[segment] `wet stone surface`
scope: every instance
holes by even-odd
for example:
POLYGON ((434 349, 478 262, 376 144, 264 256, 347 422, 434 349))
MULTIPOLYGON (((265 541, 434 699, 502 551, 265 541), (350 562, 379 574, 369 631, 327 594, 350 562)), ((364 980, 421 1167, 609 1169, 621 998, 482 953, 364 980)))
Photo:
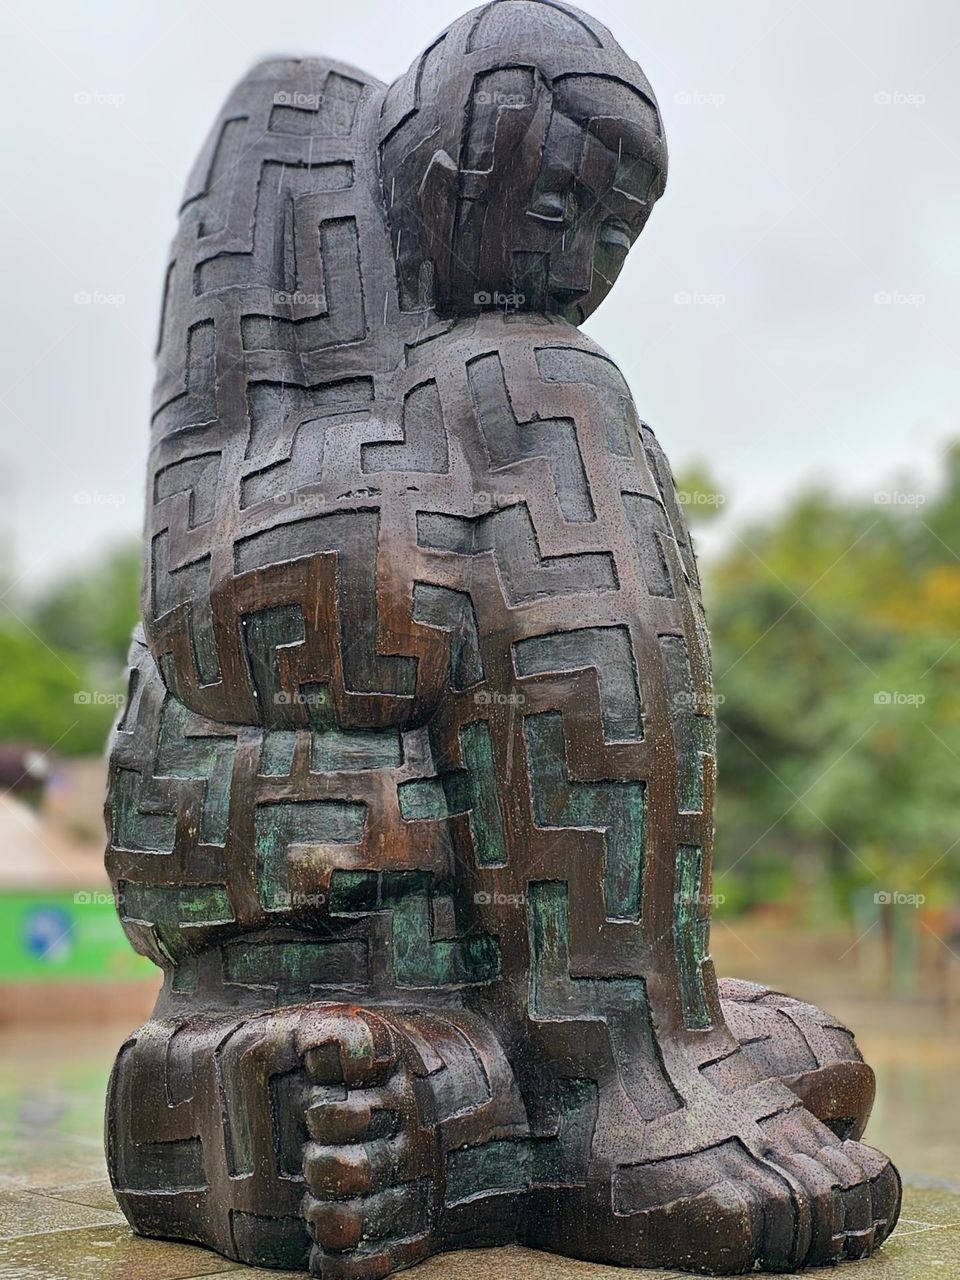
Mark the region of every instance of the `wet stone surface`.
MULTIPOLYGON (((231 1280, 258 1278, 280 1280, 295 1273, 256 1270, 234 1264, 208 1251, 185 1245, 134 1237, 118 1214, 113 1225, 96 1225, 91 1219, 108 1217, 103 1211, 89 1210, 85 1221, 82 1206, 62 1202, 59 1217, 51 1194, 14 1193, 0 1201, 0 1278, 7 1280, 92 1280, 175 1280, 231 1272, 231 1280), (11 1203, 15 1198, 18 1217, 11 1216, 11 1203)), ((862 1263, 845 1265, 857 1280, 925 1280, 960 1277, 960 1193, 938 1188, 907 1188, 903 1218, 896 1232, 879 1253, 862 1263)), ((516 1280, 565 1280, 569 1277, 624 1277, 623 1269, 600 1266, 512 1247, 443 1255, 427 1260, 414 1271, 419 1280, 489 1280, 500 1276, 516 1280)), ((654 1278, 678 1274, 648 1270, 641 1274, 654 1278)))

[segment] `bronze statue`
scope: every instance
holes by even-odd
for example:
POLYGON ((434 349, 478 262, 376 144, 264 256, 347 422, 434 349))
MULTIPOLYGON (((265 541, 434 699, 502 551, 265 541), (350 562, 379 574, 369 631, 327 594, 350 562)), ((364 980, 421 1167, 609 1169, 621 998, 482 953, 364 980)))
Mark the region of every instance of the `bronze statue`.
POLYGON ((440 1250, 513 1242, 605 1262, 723 1272, 802 1267, 867 1254, 895 1226, 900 1182, 888 1160, 858 1142, 872 1105, 873 1077, 846 1030, 816 1009, 745 983, 718 984, 707 952, 715 754, 710 660, 694 555, 664 456, 613 362, 577 328, 604 298, 665 185, 667 159, 658 107, 644 75, 596 20, 554 0, 497 0, 457 20, 392 87, 324 58, 260 64, 230 96, 191 177, 167 274, 159 341, 145 546, 143 633, 134 639, 130 695, 112 745, 108 863, 126 933, 166 974, 153 1018, 120 1048, 107 1107, 110 1173, 121 1207, 138 1233, 199 1242, 243 1263, 309 1269, 320 1277, 380 1277, 440 1250))

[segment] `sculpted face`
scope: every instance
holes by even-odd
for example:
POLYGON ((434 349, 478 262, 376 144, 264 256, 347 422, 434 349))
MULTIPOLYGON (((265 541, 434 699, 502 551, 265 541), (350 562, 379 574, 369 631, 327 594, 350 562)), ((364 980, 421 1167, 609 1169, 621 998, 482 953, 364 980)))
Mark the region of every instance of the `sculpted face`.
POLYGON ((605 298, 666 183, 667 156, 660 116, 652 90, 643 73, 603 27, 559 4, 513 0, 486 6, 458 21, 389 89, 381 115, 380 159, 404 310, 434 311, 444 317, 475 314, 490 307, 559 315, 579 325, 605 298))
POLYGON ((593 312, 609 291, 663 187, 665 166, 657 114, 650 102, 626 85, 592 76, 571 76, 549 88, 537 84, 531 97, 486 90, 472 113, 459 167, 447 155, 435 156, 420 191, 426 225, 443 230, 430 238, 436 300, 441 314, 464 314, 491 306, 560 315, 577 325, 593 312))
POLYGON ((649 131, 653 109, 635 94, 620 94, 627 101, 603 103, 603 81, 592 105, 592 117, 567 114, 589 90, 574 81, 560 84, 538 175, 528 195, 518 235, 540 240, 539 250, 544 256, 544 287, 542 297, 532 290, 533 309, 562 314, 573 323, 580 324, 602 301, 618 276, 629 249, 639 235, 662 188, 657 152, 658 136, 649 131), (610 105, 611 115, 599 115, 596 108, 610 105))

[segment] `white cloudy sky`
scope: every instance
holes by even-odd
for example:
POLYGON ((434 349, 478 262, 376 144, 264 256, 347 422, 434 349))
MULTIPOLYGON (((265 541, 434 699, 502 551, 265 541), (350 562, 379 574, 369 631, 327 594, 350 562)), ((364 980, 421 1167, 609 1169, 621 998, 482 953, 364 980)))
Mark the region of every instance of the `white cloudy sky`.
MULTIPOLYGON (((669 188, 611 295, 587 328, 624 368, 642 415, 654 425, 676 467, 705 458, 731 498, 724 519, 732 525, 776 508, 788 492, 812 477, 871 495, 905 467, 931 477, 945 442, 960 435, 958 284, 960 280, 960 116, 956 98, 960 5, 941 0, 592 0, 589 6, 647 71, 662 103, 671 155, 669 188)), ((153 339, 163 266, 182 184, 203 136, 233 81, 264 53, 326 52, 391 80, 463 6, 452 0, 283 0, 0 0, 0 93, 2 97, 0 217, 5 302, 0 319, 0 540, 24 591, 140 526, 153 339), (77 306, 73 297, 80 292, 123 296, 122 305, 77 306)))

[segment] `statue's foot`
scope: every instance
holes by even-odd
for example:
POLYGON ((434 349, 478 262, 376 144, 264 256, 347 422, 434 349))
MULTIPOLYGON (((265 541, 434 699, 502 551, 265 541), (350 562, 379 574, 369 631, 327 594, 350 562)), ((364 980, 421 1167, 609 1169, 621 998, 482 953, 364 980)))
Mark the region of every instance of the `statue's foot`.
POLYGON ((513 1238, 524 1187, 518 1187, 512 1205, 497 1185, 488 1195, 486 1172, 490 1149, 519 1146, 528 1136, 526 1113, 512 1072, 497 1040, 484 1020, 468 1013, 317 1003, 239 1014, 194 1015, 182 1020, 152 1020, 132 1036, 117 1059, 110 1091, 108 1133, 111 1177, 119 1203, 134 1229, 144 1235, 190 1240, 248 1265, 310 1270, 316 1276, 375 1280, 459 1242, 490 1244, 513 1238), (475 1169, 474 1183, 463 1173, 475 1169))
POLYGON ((858 1051, 853 1034, 835 1018, 817 1007, 755 984, 726 978, 718 983, 722 1007, 728 1025, 761 1077, 779 1079, 798 1096, 810 1112, 842 1139, 860 1139, 871 1114, 875 1093, 875 1076, 858 1051))
POLYGON ((312 1238, 309 1271, 325 1280, 378 1280, 433 1253, 457 1247, 482 1246, 513 1242, 527 1189, 526 1179, 517 1176, 530 1137, 527 1115, 513 1072, 495 1035, 483 1019, 463 1011, 412 1013, 389 1007, 319 1006, 305 1012, 296 1038, 309 1081, 305 1113, 308 1135, 303 1161, 305 1193, 301 1207, 312 1238), (514 1174, 505 1188, 501 1166, 506 1163, 514 1174))
POLYGON ((838 1139, 778 1084, 767 1080, 731 1094, 718 1093, 694 1109, 686 1108, 649 1123, 635 1160, 624 1160, 623 1133, 598 1129, 591 1166, 583 1187, 533 1189, 523 1239, 529 1245, 586 1259, 638 1267, 673 1268, 719 1274, 739 1274, 755 1270, 786 1271, 863 1257, 880 1244, 894 1227, 899 1212, 900 1180, 890 1161, 869 1147, 838 1139))
POLYGON ((428 1256, 431 1250, 431 1221, 439 1158, 436 1137, 422 1117, 413 1074, 402 1058, 401 1036, 388 1018, 371 1011, 346 1008, 320 1011, 304 1018, 299 1037, 310 1084, 305 1112, 309 1136, 304 1155, 304 1212, 313 1242, 309 1267, 314 1276, 377 1279, 428 1256))

